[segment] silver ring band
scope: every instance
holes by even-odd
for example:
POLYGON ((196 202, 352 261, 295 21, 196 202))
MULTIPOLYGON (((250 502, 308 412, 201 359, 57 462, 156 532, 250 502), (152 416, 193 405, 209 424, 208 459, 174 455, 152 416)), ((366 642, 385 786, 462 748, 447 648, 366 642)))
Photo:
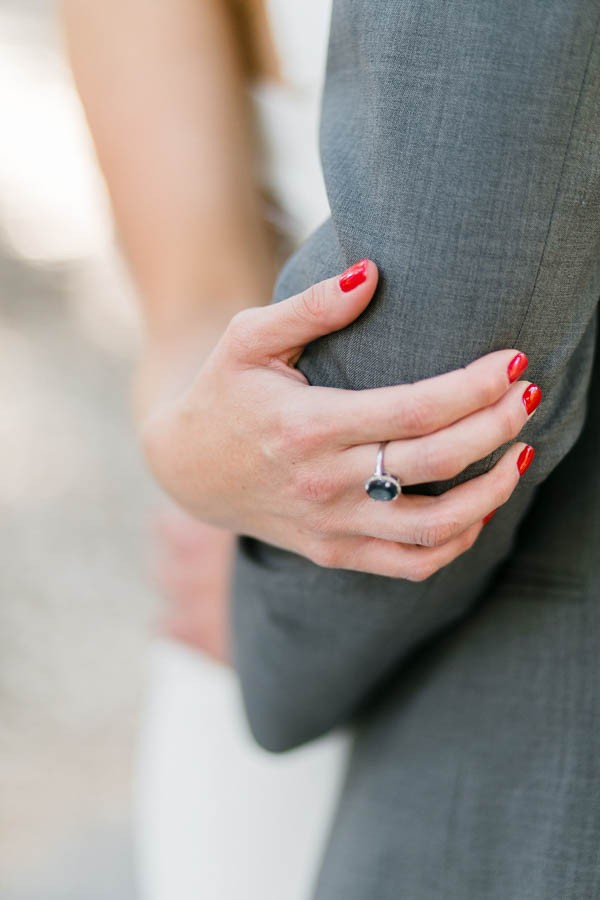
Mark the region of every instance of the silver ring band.
POLYGON ((384 449, 388 441, 380 443, 378 448, 374 473, 365 483, 365 490, 370 498, 377 501, 384 501, 388 502, 396 499, 402 491, 398 477, 386 472, 384 468, 384 449))

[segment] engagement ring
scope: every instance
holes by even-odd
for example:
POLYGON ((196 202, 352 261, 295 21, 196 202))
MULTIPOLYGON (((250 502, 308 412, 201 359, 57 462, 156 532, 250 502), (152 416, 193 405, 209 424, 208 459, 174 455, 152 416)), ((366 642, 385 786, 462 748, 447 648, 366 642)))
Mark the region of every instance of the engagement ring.
POLYGON ((381 442, 377 453, 375 471, 365 484, 365 490, 371 499, 379 501, 394 501, 402 491, 398 477, 384 471, 384 448, 387 442, 381 442))

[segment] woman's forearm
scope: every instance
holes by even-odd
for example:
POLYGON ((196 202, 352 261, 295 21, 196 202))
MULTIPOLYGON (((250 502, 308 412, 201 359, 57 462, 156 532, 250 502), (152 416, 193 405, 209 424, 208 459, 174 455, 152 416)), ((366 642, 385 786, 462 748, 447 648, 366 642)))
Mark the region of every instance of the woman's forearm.
POLYGON ((224 3, 213 0, 108 0, 101 4, 87 0, 63 0, 62 8, 72 66, 113 205, 120 240, 138 286, 151 346, 171 348, 195 333, 217 334, 239 308, 264 302, 271 290, 272 264, 261 222, 252 163, 251 127, 235 41, 224 3))

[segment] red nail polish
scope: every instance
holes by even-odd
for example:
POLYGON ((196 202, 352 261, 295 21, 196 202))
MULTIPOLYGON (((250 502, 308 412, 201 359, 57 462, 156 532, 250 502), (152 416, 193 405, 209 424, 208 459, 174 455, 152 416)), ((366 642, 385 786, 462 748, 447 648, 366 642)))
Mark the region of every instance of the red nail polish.
POLYGON ((512 383, 518 379, 520 375, 527 367, 529 362, 527 356, 523 353, 517 353, 515 357, 511 361, 508 366, 508 373, 509 381, 512 383))
POLYGON ((367 269, 368 259, 363 259, 346 270, 339 278, 339 285, 341 290, 346 293, 351 291, 363 283, 364 283, 367 277, 367 269))
POLYGON ((517 461, 517 467, 521 476, 525 473, 533 461, 535 454, 535 450, 531 445, 527 445, 521 452, 517 461))
POLYGON ((496 513, 498 509, 495 509, 489 513, 484 517, 482 521, 483 525, 487 524, 493 517, 496 513))
POLYGON ((523 393, 522 399, 529 416, 537 408, 542 398, 542 392, 538 385, 530 384, 523 393))

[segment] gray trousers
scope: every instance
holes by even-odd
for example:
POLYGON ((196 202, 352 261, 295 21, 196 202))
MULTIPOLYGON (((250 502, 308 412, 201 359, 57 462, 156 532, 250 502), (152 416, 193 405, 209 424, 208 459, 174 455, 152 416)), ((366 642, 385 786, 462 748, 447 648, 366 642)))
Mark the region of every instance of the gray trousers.
MULTIPOLYGON (((422 584, 318 567, 298 556, 243 536, 238 543, 232 613, 234 655, 250 726, 261 745, 279 752, 315 738, 342 723, 354 725, 356 735, 350 768, 316 890, 318 900, 577 898, 600 897, 600 612, 600 374, 592 386, 600 276, 600 0, 335 0, 321 129, 322 158, 332 216, 288 262, 276 287, 276 302, 368 255, 377 262, 382 278, 375 300, 355 324, 308 346, 298 365, 312 383, 353 389, 407 382, 448 371, 495 349, 515 347, 530 356, 526 377, 544 388, 543 403, 520 435, 538 451, 533 465, 470 551, 422 584)), ((411 487, 417 493, 436 493, 488 469, 506 448, 501 448, 452 481, 411 487)))

